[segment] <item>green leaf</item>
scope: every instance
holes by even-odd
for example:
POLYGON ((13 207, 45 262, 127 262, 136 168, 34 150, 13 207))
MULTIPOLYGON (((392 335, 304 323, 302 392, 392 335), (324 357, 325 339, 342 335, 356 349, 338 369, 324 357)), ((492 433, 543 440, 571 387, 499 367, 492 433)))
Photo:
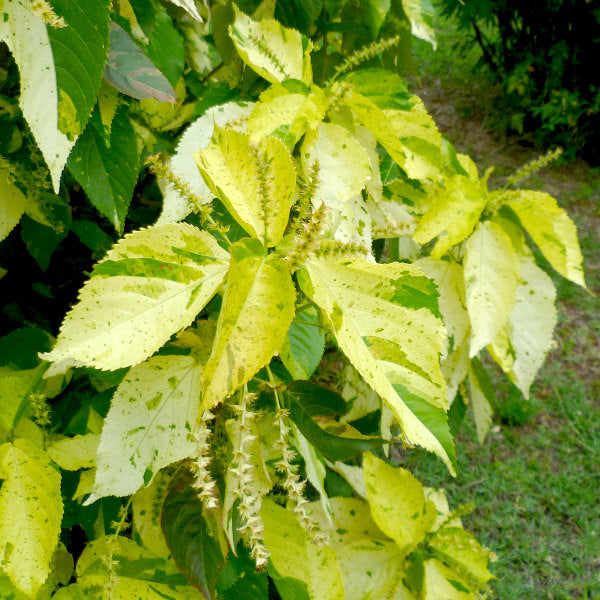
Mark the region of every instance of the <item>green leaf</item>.
POLYGON ((27 198, 19 188, 15 185, 14 180, 7 168, 0 168, 0 188, 1 192, 0 201, 0 241, 6 238, 12 230, 19 222, 23 213, 27 206, 27 198))
POLYGON ((49 365, 43 363, 34 368, 22 370, 7 366, 0 367, 0 426, 10 433, 17 426, 30 402, 30 396, 36 392, 42 382, 42 378, 49 365))
POLYGON ((310 307, 297 313, 286 335, 281 354, 281 360, 294 379, 310 379, 322 358, 325 346, 325 333, 319 325, 318 315, 315 307, 310 307))
POLYGON ((58 123, 60 130, 73 140, 82 133, 90 117, 100 86, 108 48, 110 1, 106 0, 88 0, 84 7, 71 0, 53 0, 52 6, 57 15, 65 20, 66 27, 57 28, 49 27, 48 34, 54 58, 59 97, 58 102, 58 123))
POLYGON ((464 275, 466 287, 466 302, 472 329, 469 354, 472 358, 484 347, 492 341, 506 323, 515 303, 515 296, 518 280, 518 259, 510 238, 499 225, 491 221, 486 221, 479 224, 478 228, 469 238, 466 243, 464 263, 464 275))
POLYGON ((376 39, 385 20, 391 4, 391 0, 367 0, 366 4, 367 6, 367 13, 369 17, 369 24, 373 38, 376 39))
POLYGON ((154 476, 161 468, 192 455, 197 447, 189 437, 197 421, 201 390, 201 377, 202 367, 192 355, 154 356, 131 369, 117 389, 113 397, 110 410, 105 420, 96 459, 97 470, 93 493, 87 503, 108 495, 126 496, 134 493, 154 476))
POLYGON ((493 384, 487 371, 479 359, 475 357, 471 359, 468 371, 469 377, 469 385, 470 399, 472 406, 479 443, 483 444, 491 423, 493 411, 492 408, 495 404, 495 394, 493 384))
MULTIPOLYGON (((213 135, 215 126, 224 127, 231 123, 231 127, 238 128, 231 122, 243 121, 253 108, 253 103, 231 102, 213 107, 189 126, 180 139, 175 153, 169 163, 169 167, 175 176, 183 183, 189 186, 190 191, 201 203, 208 203, 212 200, 213 196, 201 175, 193 155, 197 151, 207 147, 213 135)), ((164 195, 162 212, 156 224, 162 224, 181 220, 191 213, 194 206, 167 182, 160 182, 164 195)))
POLYGON ((383 532, 395 541, 403 553, 408 553, 415 549, 425 538, 426 533, 430 531, 436 519, 437 513, 434 505, 426 501, 422 485, 408 470, 401 468, 394 468, 367 452, 363 458, 363 467, 368 500, 374 521, 383 532))
POLYGON ((50 571, 50 562, 58 540, 63 512, 60 485, 61 479, 46 453, 30 442, 24 439, 17 439, 13 442, 0 446, 0 479, 4 479, 0 494, 0 561, 5 571, 18 589, 30 597, 34 597, 45 581, 50 571))
POLYGON ((437 43, 435 37, 435 32, 433 24, 434 9, 430 0, 402 0, 402 6, 410 22, 413 35, 432 44, 434 51, 437 47, 437 43))
POLYGON ((259 22, 255 21, 237 9, 234 4, 235 14, 235 21, 229 28, 230 36, 242 60, 261 76, 271 83, 275 83, 290 79, 297 79, 302 81, 307 85, 312 84, 312 71, 310 59, 312 43, 297 31, 284 27, 274 19, 266 19, 259 22))
POLYGON ((27 0, 13 0, 2 5, 3 17, 0 21, 0 40, 6 42, 14 57, 20 73, 20 94, 19 105, 30 129, 49 169, 54 189, 58 193, 62 172, 74 142, 69 140, 59 129, 58 120, 58 93, 54 61, 46 26, 38 15, 33 12, 27 0))
POLYGON ((501 197, 501 201, 516 213, 523 226, 551 264, 560 274, 581 286, 585 287, 582 265, 583 260, 577 237, 577 230, 575 225, 564 210, 559 207, 555 199, 547 193, 528 190, 508 191, 501 197))
POLYGON ((123 106, 118 109, 112 122, 110 147, 106 145, 104 139, 90 123, 73 149, 68 162, 69 169, 81 184, 93 205, 105 216, 109 219, 119 233, 123 232, 128 208, 137 179, 139 162, 139 153, 136 134, 126 113, 126 108, 123 106))
POLYGON ((37 222, 30 218, 26 215, 21 222, 21 238, 27 249, 42 271, 47 271, 53 254, 61 242, 67 236, 68 228, 59 233, 53 229, 37 222))
POLYGON ((318 421, 313 417, 330 417, 334 414, 345 412, 345 401, 336 393, 306 381, 295 381, 290 384, 284 396, 284 401, 290 412, 290 417, 310 443, 331 460, 338 461, 348 460, 358 454, 380 446, 386 441, 380 438, 364 436, 354 429, 336 421, 330 421, 328 428, 328 422, 325 418, 318 421))
POLYGON ((416 267, 398 263, 384 265, 376 264, 361 259, 347 260, 322 259, 310 261, 298 274, 298 280, 304 293, 321 308, 330 324, 339 346, 366 381, 390 407, 400 424, 406 440, 436 453, 454 474, 454 451, 445 413, 447 405, 447 393, 439 362, 445 338, 445 330, 441 321, 431 309, 437 310, 437 293, 423 284, 428 281, 416 267))
POLYGON ((188 326, 220 287, 226 275, 228 267, 228 255, 209 234, 186 223, 150 227, 127 235, 116 244, 95 268, 91 279, 86 282, 79 295, 79 301, 65 318, 55 347, 43 359, 63 363, 57 369, 66 364, 81 364, 107 370, 113 370, 142 362, 162 346, 172 334, 188 326))
POLYGON ((476 600, 477 596, 471 593, 471 589, 465 579, 436 559, 429 559, 424 564, 424 575, 422 596, 423 600, 476 600))
POLYGON ((84 468, 90 468, 95 466, 97 449, 100 439, 100 435, 96 434, 89 434, 85 435, 77 435, 73 437, 67 437, 53 442, 48 445, 47 450, 49 457, 63 469, 68 470, 78 470, 84 468))
POLYGON ((409 111, 414 104, 413 98, 409 92, 406 82, 395 74, 383 69, 368 69, 350 73, 341 79, 352 85, 353 90, 372 101, 377 107, 383 110, 390 109, 409 111))
MULTIPOLYGON (((174 25, 165 8, 159 3, 154 3, 154 18, 148 44, 144 48, 145 53, 152 63, 174 88, 182 76, 185 66, 185 50, 183 38, 174 25)), ((154 95, 157 100, 165 101, 165 98, 160 98, 154 95)), ((174 102, 176 101, 170 98, 166 101, 174 102)))
POLYGON ((95 258, 100 258, 107 252, 113 243, 113 239, 106 233, 93 221, 84 220, 74 221, 71 225, 71 230, 79 239, 86 246, 92 251, 95 258))
POLYGON ((203 410, 209 409, 222 401, 242 385, 248 382, 255 373, 269 362, 275 353, 280 351, 286 334, 294 315, 296 293, 291 277, 284 262, 273 254, 267 255, 264 247, 256 240, 245 238, 230 247, 232 259, 212 353, 203 372, 203 410))
POLYGON ((320 548, 313 544, 293 513, 277 505, 268 497, 262 503, 261 516, 264 523, 264 542, 271 555, 270 560, 281 577, 297 579, 306 585, 310 600, 344 600, 344 590, 340 568, 333 550, 327 546, 320 548))
POLYGON ((203 150, 196 152, 194 156, 202 175, 215 196, 221 200, 235 219, 252 236, 262 239, 267 248, 276 245, 283 237, 289 218, 289 213, 294 200, 296 185, 296 174, 290 153, 277 138, 271 137, 262 140, 254 147, 248 135, 229 129, 217 129, 209 145, 203 150))
POLYGON ((161 521, 161 525, 168 545, 178 567, 192 585, 199 589, 205 597, 212 600, 216 599, 216 587, 218 578, 225 565, 227 554, 227 546, 219 519, 219 513, 215 510, 205 510, 192 484, 194 479, 190 472, 181 468, 171 481, 163 503, 161 521))
POLYGON ((135 43, 123 28, 111 21, 110 26, 110 46, 104 72, 105 80, 126 95, 141 99, 153 98, 165 102, 176 102, 176 94, 170 82, 156 67, 152 62, 135 43))
POLYGON ((86 588, 88 598, 94 597, 98 589, 110 585, 110 594, 114 600, 129 600, 134 598, 148 600, 203 600, 203 596, 187 583, 183 575, 179 573, 174 562, 156 556, 148 550, 141 547, 131 540, 121 536, 105 536, 88 543, 78 561, 76 570, 78 583, 86 588), (116 564, 111 574, 106 565, 106 557, 112 557, 116 564))

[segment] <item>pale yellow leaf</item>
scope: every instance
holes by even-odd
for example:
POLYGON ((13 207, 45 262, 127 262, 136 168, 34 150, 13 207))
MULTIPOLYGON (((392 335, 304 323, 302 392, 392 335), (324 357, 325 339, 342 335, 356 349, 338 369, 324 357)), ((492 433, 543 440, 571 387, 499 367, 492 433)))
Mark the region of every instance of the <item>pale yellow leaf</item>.
POLYGON ((222 201, 232 215, 245 230, 253 236, 261 239, 267 247, 276 245, 282 238, 289 219, 289 213, 294 200, 296 185, 296 173, 290 153, 279 139, 271 137, 260 140, 255 146, 251 143, 249 135, 226 129, 216 130, 210 143, 205 149, 194 154, 199 169, 214 195, 222 201))
POLYGON ((96 454, 97 449, 100 439, 100 435, 96 434, 87 434, 85 435, 76 435, 70 438, 68 437, 55 441, 48 445, 47 450, 49 457, 62 468, 66 470, 78 470, 84 468, 89 468, 95 466, 96 454))
POLYGON ((232 260, 222 307, 219 317, 213 350, 204 370, 202 410, 209 409, 218 404, 242 385, 248 382, 253 375, 270 361, 274 354, 280 351, 295 311, 295 288, 285 263, 273 254, 268 255, 258 240, 244 239, 230 247, 232 260))
POLYGON ((50 460, 47 454, 26 439, 17 439, 0 447, 0 479, 4 479, 0 493, 0 561, 5 571, 17 588, 30 597, 34 597, 45 581, 50 571, 50 562, 58 541, 63 511, 60 485, 61 479, 59 473, 50 460))
POLYGON ((547 193, 528 190, 508 191, 501 199, 504 204, 508 206, 516 213, 524 227, 552 265, 561 275, 586 288, 582 266, 583 259, 579 245, 576 226, 563 209, 559 207, 555 199, 547 193))
POLYGON ((466 581, 442 563, 436 559, 430 559, 425 562, 424 566, 425 572, 423 594, 423 600, 477 600, 477 596, 469 592, 461 591, 458 587, 469 590, 466 581), (455 585, 449 582, 454 581, 455 585))
POLYGON ((515 304, 515 297, 518 280, 518 258, 509 237, 500 226, 490 220, 480 223, 475 233, 467 240, 464 261, 464 276, 466 287, 466 304, 471 325, 470 356, 475 356, 484 347, 491 342, 506 323, 515 304))
POLYGON ((478 378, 469 366, 469 395, 474 417, 478 440, 481 445, 484 441, 492 421, 493 410, 480 386, 478 378))
POLYGON ((310 600, 344 600, 345 597, 341 571, 333 549, 327 546, 319 547, 313 544, 308 534, 300 525, 294 513, 279 506, 268 498, 263 501, 261 514, 264 524, 264 542, 271 555, 270 559, 280 576, 298 579, 306 584, 310 600))
POLYGON ((27 200, 25 196, 21 191, 14 183, 8 169, 0 168, 0 241, 7 237, 12 230, 18 223, 26 207, 27 200))
POLYGON ((3 17, 0 21, 0 40, 6 42, 14 57, 19 70, 20 80, 20 108, 49 169, 54 190, 58 194, 62 172, 75 141, 71 141, 58 129, 58 94, 54 61, 46 27, 40 16, 31 10, 30 3, 26 0, 12 0, 3 2, 3 17))
POLYGON ((239 10, 234 5, 235 13, 235 20, 229 29, 231 38, 243 61, 264 78, 271 83, 275 83, 290 79, 297 79, 302 81, 307 85, 312 84, 312 71, 310 59, 310 53, 312 49, 312 43, 295 29, 286 28, 274 19, 267 19, 260 21, 255 21, 239 10))
POLYGON ((92 275, 80 292, 79 301, 64 319, 55 348, 42 356, 45 360, 61 363, 50 368, 50 372, 72 364, 92 366, 96 368, 112 370, 139 363, 159 349, 173 334, 189 325, 222 284, 228 269, 228 255, 210 234, 184 222, 151 227, 131 233, 120 240, 96 266, 92 275))

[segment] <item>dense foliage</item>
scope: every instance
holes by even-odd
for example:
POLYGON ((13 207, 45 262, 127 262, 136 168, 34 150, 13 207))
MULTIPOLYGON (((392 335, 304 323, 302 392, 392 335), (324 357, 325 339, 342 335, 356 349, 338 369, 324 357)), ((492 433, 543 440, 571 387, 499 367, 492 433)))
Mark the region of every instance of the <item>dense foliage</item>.
POLYGON ((560 144, 572 152, 579 150, 594 162, 600 145, 600 80, 595 58, 600 51, 600 10, 597 5, 586 0, 555 0, 543 3, 508 0, 441 0, 444 11, 457 17, 463 31, 470 35, 471 43, 477 42, 481 47, 485 61, 502 85, 505 93, 501 101, 511 108, 509 127, 521 133, 525 131, 533 132, 538 142, 560 144))
POLYGON ((419 98, 402 81, 410 32, 435 44, 428 4, 411 0, 360 3, 360 19, 351 19, 354 2, 217 3, 201 9, 191 0, 89 0, 85 7, 73 0, 0 0, 2 52, 2 200, 0 218, 4 337, 0 341, 0 592, 13 598, 134 598, 464 599, 484 596, 490 555, 460 524, 468 506, 450 510, 443 490, 426 489, 408 470, 393 466, 395 457, 417 445, 431 451, 456 475, 453 436, 469 403, 483 442, 495 402, 489 375, 478 355, 485 349, 525 396, 551 345, 556 316, 553 281, 536 263, 528 244, 534 242, 557 272, 585 287, 575 226, 549 194, 518 189, 518 182, 535 164, 516 174, 504 189, 491 192, 473 162, 443 139, 419 98))

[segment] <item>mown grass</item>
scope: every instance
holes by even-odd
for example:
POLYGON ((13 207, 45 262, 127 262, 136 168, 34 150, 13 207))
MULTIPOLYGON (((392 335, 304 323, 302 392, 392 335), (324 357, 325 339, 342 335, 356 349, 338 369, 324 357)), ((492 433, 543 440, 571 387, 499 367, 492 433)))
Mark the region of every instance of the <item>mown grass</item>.
MULTIPOLYGON (((537 252, 538 261, 551 274, 557 287, 557 303, 560 313, 553 350, 534 384, 529 402, 517 394, 499 373, 494 374, 500 411, 483 446, 478 445, 472 419, 468 414, 456 442, 460 474, 453 480, 438 462, 425 452, 407 452, 405 461, 426 484, 446 488, 453 506, 474 501, 476 508, 463 522, 498 558, 491 568, 497 578, 491 585, 492 595, 500 600, 599 600, 600 592, 600 299, 558 276, 537 252)), ((450 20, 437 20, 439 50, 435 54, 427 44, 416 41, 414 49, 416 69, 421 75, 422 87, 415 86, 443 131, 460 151, 470 153, 483 168, 496 163, 496 186, 519 166, 539 153, 521 140, 508 137, 489 126, 502 120, 493 114, 494 98, 499 92, 483 71, 472 72, 480 56, 475 45, 458 54, 457 45, 465 40, 450 20)), ((551 192, 572 217, 578 226, 589 288, 600 296, 600 219, 596 213, 600 204, 600 174, 583 162, 555 166, 530 178, 523 186, 551 192)))

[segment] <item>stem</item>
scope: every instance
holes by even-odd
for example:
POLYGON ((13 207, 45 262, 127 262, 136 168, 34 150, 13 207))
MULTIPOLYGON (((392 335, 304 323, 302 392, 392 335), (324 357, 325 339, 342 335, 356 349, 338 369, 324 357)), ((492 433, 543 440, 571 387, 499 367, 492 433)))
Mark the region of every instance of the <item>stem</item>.
POLYGON ((222 68, 225 66, 225 62, 221 62, 210 71, 206 76, 201 79, 200 83, 203 84, 205 83, 215 74, 222 68))
POLYGON ((271 384, 275 399, 276 405, 278 410, 281 410, 281 405, 277 388, 277 384, 274 377, 269 365, 266 365, 266 369, 269 379, 269 383, 271 384))

